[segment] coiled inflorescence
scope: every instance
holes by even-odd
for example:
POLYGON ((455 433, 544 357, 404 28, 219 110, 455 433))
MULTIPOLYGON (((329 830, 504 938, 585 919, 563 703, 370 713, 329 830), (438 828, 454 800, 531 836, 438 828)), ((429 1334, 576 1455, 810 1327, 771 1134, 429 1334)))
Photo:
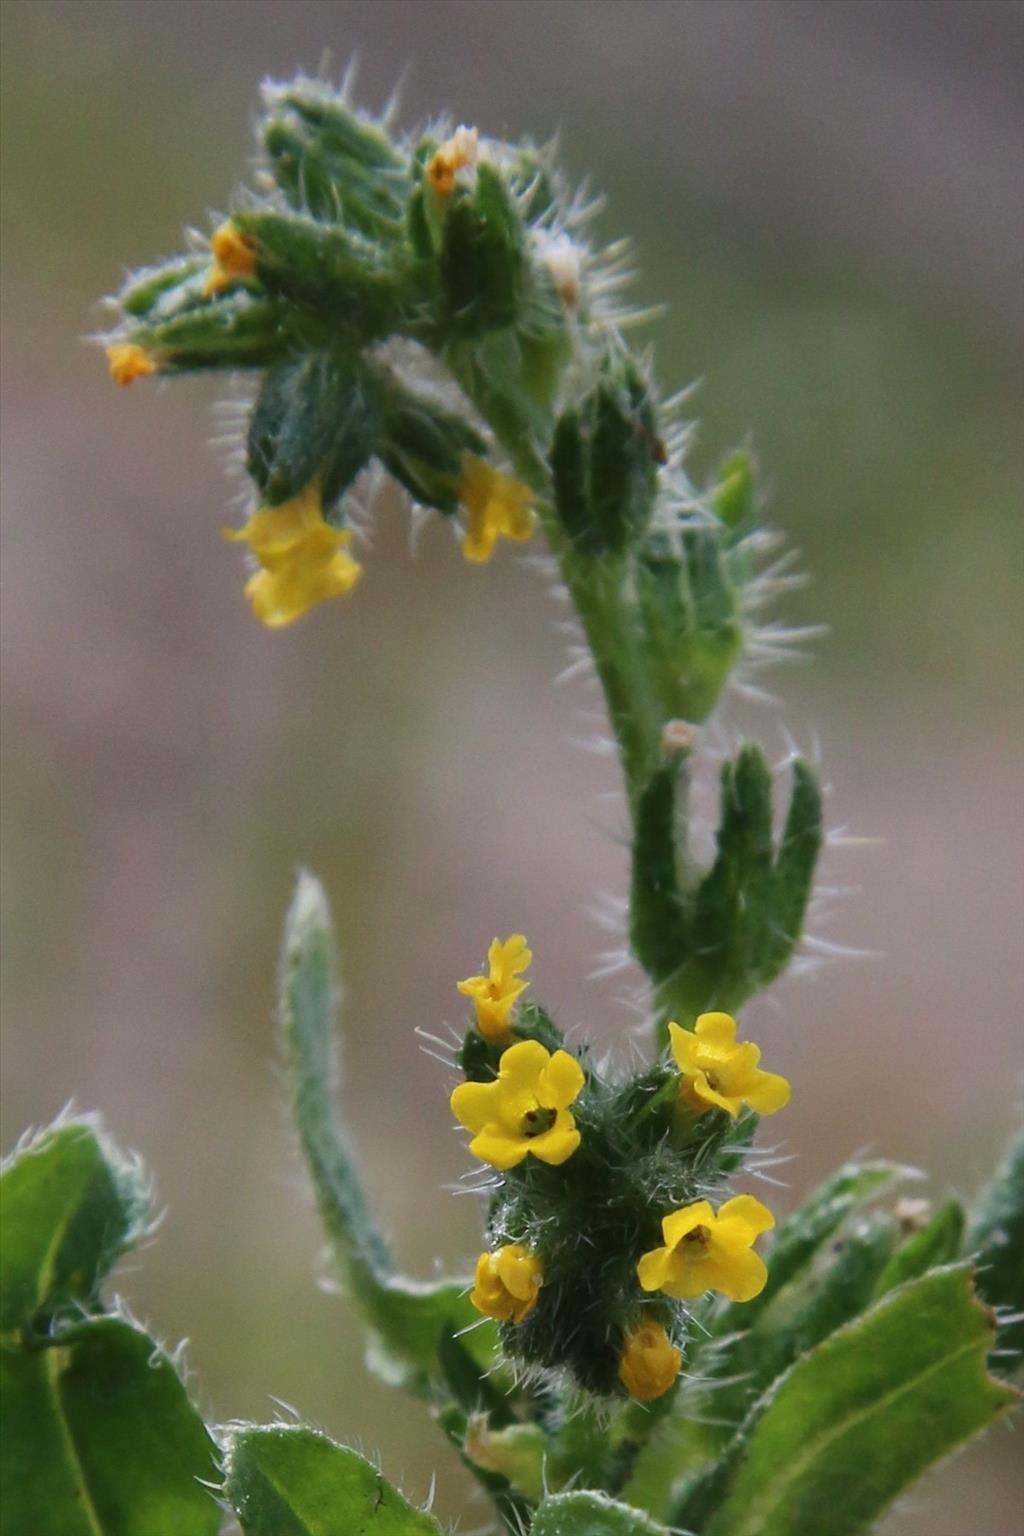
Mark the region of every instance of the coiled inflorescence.
POLYGON ((773 1113, 789 1100, 787 1080, 759 1069, 757 1046, 736 1041, 736 1022, 720 1012, 702 1015, 691 1032, 672 1025, 670 1056, 633 1076, 613 1079, 599 1071, 585 1047, 578 1057, 565 1049, 562 1035, 544 1008, 521 998, 531 955, 521 934, 490 947, 488 972, 458 984, 476 1008, 458 1058, 467 1079, 451 1094, 452 1113, 473 1136, 469 1149, 501 1175, 488 1214, 489 1251, 480 1256, 471 1298, 480 1312, 499 1320, 506 1355, 526 1366, 566 1372, 579 1387, 605 1395, 623 1390, 641 1401, 660 1397, 672 1386, 683 1364, 689 1303, 712 1289, 742 1303, 762 1291, 768 1274, 753 1242, 775 1224, 772 1214, 747 1193, 714 1205, 753 1137, 758 1113, 773 1113))

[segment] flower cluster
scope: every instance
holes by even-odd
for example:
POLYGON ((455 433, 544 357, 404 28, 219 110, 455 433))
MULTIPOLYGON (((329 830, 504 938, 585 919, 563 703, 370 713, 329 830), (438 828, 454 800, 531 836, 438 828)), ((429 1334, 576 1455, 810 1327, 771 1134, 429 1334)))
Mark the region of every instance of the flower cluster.
POLYGON ((731 1197, 716 1208, 707 1197, 670 1199, 714 1182, 711 1151, 736 1130, 743 1108, 765 1115, 783 1107, 790 1096, 785 1078, 760 1070, 757 1046, 737 1040, 736 1020, 722 1013, 701 1014, 691 1031, 670 1024, 670 1059, 644 1078, 609 1084, 589 1063, 557 1045, 561 1037, 544 1011, 522 998, 532 955, 523 934, 494 939, 488 952, 488 972, 459 982, 459 991, 473 1000, 475 1016, 461 1059, 470 1077, 450 1095, 454 1117, 472 1136, 470 1151, 505 1177, 492 1203, 491 1226, 497 1245, 479 1256, 471 1298, 478 1311, 502 1322, 507 1352, 548 1365, 569 1363, 581 1374, 570 1340, 586 1326, 591 1354, 598 1336, 618 1340, 600 1385, 611 1391, 611 1380, 638 1401, 651 1401, 667 1393, 681 1372, 687 1304, 713 1292, 740 1303, 758 1296, 767 1282, 767 1267, 753 1244, 775 1225, 771 1212, 749 1193, 731 1197))

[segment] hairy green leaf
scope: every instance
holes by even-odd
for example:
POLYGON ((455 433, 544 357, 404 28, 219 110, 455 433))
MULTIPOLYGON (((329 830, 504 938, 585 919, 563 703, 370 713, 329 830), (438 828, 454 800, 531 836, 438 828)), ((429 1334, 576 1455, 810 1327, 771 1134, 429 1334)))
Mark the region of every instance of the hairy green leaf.
POLYGON ((868 1528, 894 1497, 928 1467, 983 1428, 1016 1399, 1016 1393, 987 1374, 984 1360, 994 1332, 993 1318, 973 1297, 969 1264, 936 1270, 894 1291, 795 1364, 755 1410, 725 1496, 706 1529, 706 1536, 851 1536, 868 1528))
POLYGON ((440 1528, 430 1515, 414 1508, 367 1459, 316 1431, 300 1426, 243 1427, 228 1434, 225 1455, 225 1493, 247 1536, 439 1536, 440 1528))
POLYGON ((100 1281, 126 1249, 144 1233, 149 1217, 149 1191, 138 1165, 126 1161, 112 1147, 94 1119, 75 1119, 52 1127, 19 1149, 7 1163, 0 1179, 0 1207, 4 1236, 0 1269, 0 1334, 30 1325, 34 1317, 68 1304, 87 1304, 94 1299, 100 1281))
POLYGON ((101 1317, 67 1327, 46 1347, 31 1350, 9 1345, 0 1350, 0 1384, 5 1412, 0 1451, 6 1536, 197 1536, 214 1536, 221 1523, 221 1511, 208 1486, 218 1475, 214 1445, 190 1400, 171 1359, 143 1330, 122 1317, 101 1317))
MULTIPOLYGON (((329 913, 321 887, 309 874, 302 873, 286 923, 281 982, 281 1030, 291 1083, 293 1111, 324 1226, 338 1267, 352 1298, 377 1336, 371 1360, 388 1379, 422 1390, 438 1370, 438 1351, 444 1335, 481 1323, 468 1298, 469 1281, 416 1282, 397 1274, 388 1245, 370 1214, 365 1195, 333 1103, 338 1069, 333 1023, 339 994, 329 913)), ((466 1336, 470 1347, 481 1362, 491 1359, 495 1336, 493 1326, 485 1324, 466 1336)))
POLYGON ((571 1492, 552 1496, 545 1500, 537 1510, 530 1536, 668 1536, 666 1528, 639 1511, 600 1493, 590 1492, 571 1492))

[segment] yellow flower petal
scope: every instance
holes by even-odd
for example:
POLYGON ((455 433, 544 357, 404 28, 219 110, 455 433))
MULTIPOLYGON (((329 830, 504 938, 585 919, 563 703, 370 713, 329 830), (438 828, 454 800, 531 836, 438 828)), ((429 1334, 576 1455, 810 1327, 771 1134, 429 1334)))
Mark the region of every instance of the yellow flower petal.
POLYGON ((505 1171, 520 1164, 533 1149, 531 1144, 522 1138, 512 1136, 498 1125, 493 1123, 486 1126, 470 1143, 470 1150, 480 1161, 485 1162, 500 1170, 505 1171))
POLYGON ((541 1161, 552 1166, 560 1166, 576 1151, 581 1142, 581 1134, 576 1128, 574 1119, 567 1111, 561 1110, 555 1123, 549 1130, 531 1138, 527 1144, 527 1150, 541 1161))
MULTIPOLYGON (((727 1256, 711 1255, 705 1268, 703 1289, 717 1289, 734 1301, 740 1303, 753 1299, 764 1289, 768 1275, 767 1267, 760 1256, 750 1248, 727 1256)), ((689 1292, 693 1295, 699 1292, 689 1292)))
POLYGON ((742 1194, 732 1198, 723 1204, 717 1215, 717 1221, 720 1226, 726 1224, 741 1234, 744 1241, 752 1241, 755 1237, 775 1228, 775 1218, 771 1211, 761 1202, 754 1197, 746 1194, 742 1194))
POLYGON ((637 1273, 642 1289, 648 1292, 661 1289, 668 1274, 668 1262, 671 1256, 671 1250, 665 1246, 644 1253, 637 1266, 637 1273))
POLYGON ((542 1266, 537 1258, 520 1244, 506 1245, 494 1253, 480 1254, 475 1271, 475 1282, 470 1299, 474 1306, 485 1315, 501 1321, 521 1322, 535 1306, 543 1280, 542 1266))
POLYGON ((772 1114, 783 1108, 788 1104, 791 1094, 791 1086, 787 1079, 781 1075, 759 1071, 756 1075, 756 1079, 745 1096, 749 1107, 759 1114, 772 1114))
POLYGON ((577 1059, 563 1050, 557 1050, 541 1074, 537 1088, 538 1101, 544 1106, 564 1111, 577 1098, 585 1083, 584 1073, 577 1059))
POLYGON ((699 1016, 695 1023, 694 1032, 698 1039, 715 1046, 734 1046, 736 1039, 737 1027, 736 1022, 730 1015, 720 1012, 709 1012, 699 1016))
POLYGON ((270 628, 280 628, 295 621, 321 601, 348 593, 360 579, 363 569, 344 548, 352 533, 329 526, 324 520, 319 489, 312 484, 282 505, 258 509, 241 529, 224 529, 224 537, 233 542, 247 542, 261 567, 247 582, 245 592, 257 617, 270 628))
POLYGON ((631 1329, 625 1338, 619 1368, 619 1379, 629 1394, 638 1401, 651 1401, 663 1396, 677 1378, 682 1364, 681 1352, 672 1345, 663 1326, 655 1322, 643 1322, 631 1329))
POLYGON ((534 529, 533 494, 528 486, 495 470, 484 460, 474 455, 465 455, 458 485, 458 495, 467 518, 467 531, 463 541, 463 553, 472 563, 483 563, 489 560, 499 537, 522 541, 531 537, 534 529))
POLYGON ((497 1082, 486 1083, 466 1082, 456 1087, 450 1096, 450 1105, 453 1115, 465 1129, 475 1133, 480 1132, 486 1124, 495 1118, 495 1101, 498 1090, 497 1082))
POLYGON ((708 1201, 700 1201, 666 1215, 661 1223, 665 1243, 669 1249, 674 1249, 681 1240, 697 1226, 710 1224, 714 1219, 713 1209, 708 1201))
POLYGON ((551 1058, 546 1048, 538 1040, 527 1040, 516 1043, 503 1052, 499 1065, 499 1077, 511 1090, 535 1093, 538 1084, 551 1058))

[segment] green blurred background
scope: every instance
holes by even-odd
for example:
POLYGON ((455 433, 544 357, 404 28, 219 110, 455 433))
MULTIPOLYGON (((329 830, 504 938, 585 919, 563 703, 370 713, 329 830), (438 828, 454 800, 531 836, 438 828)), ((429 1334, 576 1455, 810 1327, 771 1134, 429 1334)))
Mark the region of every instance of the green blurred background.
MULTIPOLYGON (((4 1142, 74 1099, 146 1156, 167 1214, 158 1240, 120 1280, 131 1305, 172 1341, 187 1334, 197 1393, 212 1418, 272 1415, 272 1394, 372 1453, 419 1498, 438 1469, 437 1510, 481 1524, 455 1460, 419 1413, 368 1377, 347 1304, 323 1290, 318 1235, 283 1111, 270 1025, 278 931, 296 864, 308 863, 328 885, 342 937, 347 986, 346 1108, 374 1198, 415 1271, 464 1263, 477 1252, 481 1209, 444 1191, 470 1165, 450 1127, 444 1071, 420 1053, 412 1028, 462 1019, 453 981, 475 969, 491 936, 523 927, 535 945, 535 989, 568 1023, 623 1051, 637 1020, 620 1002, 633 978, 587 981, 605 940, 588 913, 603 892, 623 893, 626 873, 614 762, 580 750, 596 700, 580 684, 553 686, 564 646, 538 577, 510 553, 471 570, 442 526, 429 526, 410 559, 408 514, 397 497, 382 497, 360 590, 280 635, 258 629, 241 598, 242 565, 219 537, 229 490, 207 440, 219 384, 206 378, 117 392, 81 336, 104 322, 95 297, 117 289, 123 268, 177 251, 186 221, 206 229, 247 161, 258 78, 361 56, 360 100, 378 106, 407 65, 403 119, 410 126, 442 108, 494 135, 562 133, 566 163, 609 193, 602 234, 633 233, 644 267, 636 298, 671 304, 657 331, 659 376, 668 389, 700 377, 698 473, 751 431, 773 492, 773 516, 801 548, 814 585, 788 602, 785 617, 830 622, 814 663, 779 677, 787 724, 804 747, 821 738, 833 826, 881 841, 830 852, 822 883, 855 888, 816 929, 827 940, 883 953, 785 980, 745 1020, 795 1088, 784 1126, 788 1189, 769 1193, 782 1209, 842 1158, 865 1147, 930 1169, 932 1192, 975 1190, 1019 1113, 1023 1078, 1014 997, 1021 974, 1020 707, 1022 209, 1019 188, 1024 10, 988 0, 371 0, 6 0, 4 12, 4 1142)), ((889 1515, 885 1536, 1009 1536, 1020 1457, 1002 1428, 889 1515)), ((727 708, 728 730, 752 728, 783 754, 777 710, 727 708)))

